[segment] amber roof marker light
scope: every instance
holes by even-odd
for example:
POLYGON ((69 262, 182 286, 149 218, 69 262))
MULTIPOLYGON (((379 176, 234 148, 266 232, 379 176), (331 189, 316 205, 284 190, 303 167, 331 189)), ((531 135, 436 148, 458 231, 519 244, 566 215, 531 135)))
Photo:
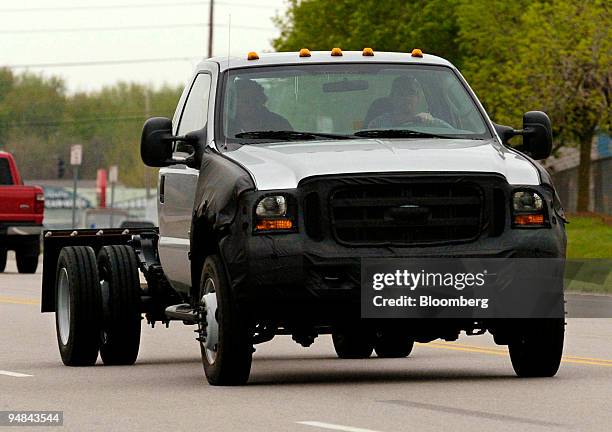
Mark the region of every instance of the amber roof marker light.
POLYGON ((372 48, 369 48, 367 47, 363 49, 362 54, 364 56, 374 56, 374 52, 372 48))
POLYGON ((301 48, 299 52, 299 57, 311 57, 311 53, 309 49, 305 48, 301 48))
POLYGON ((247 60, 257 60, 259 59, 259 55, 256 52, 252 51, 250 52, 249 52, 247 56, 247 60))
POLYGON ((331 51, 331 56, 342 56, 342 50, 338 47, 334 47, 331 51))
POLYGON ((416 48, 412 50, 411 55, 412 57, 416 57, 421 58, 423 57, 423 53, 421 49, 417 48, 416 48))

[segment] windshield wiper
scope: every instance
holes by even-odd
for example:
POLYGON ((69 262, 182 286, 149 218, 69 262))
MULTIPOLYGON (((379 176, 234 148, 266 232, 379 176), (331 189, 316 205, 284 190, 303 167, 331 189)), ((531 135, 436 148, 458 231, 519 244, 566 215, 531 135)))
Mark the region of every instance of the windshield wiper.
POLYGON ((274 139, 295 141, 306 140, 329 139, 349 139, 352 137, 345 135, 328 133, 308 132, 281 130, 272 130, 268 131, 256 131, 242 132, 234 135, 236 138, 257 139, 274 139))
POLYGON ((354 136, 376 138, 402 138, 406 137, 427 138, 434 138, 451 139, 456 137, 447 135, 437 134, 407 129, 367 129, 363 130, 360 130, 354 133, 354 136))

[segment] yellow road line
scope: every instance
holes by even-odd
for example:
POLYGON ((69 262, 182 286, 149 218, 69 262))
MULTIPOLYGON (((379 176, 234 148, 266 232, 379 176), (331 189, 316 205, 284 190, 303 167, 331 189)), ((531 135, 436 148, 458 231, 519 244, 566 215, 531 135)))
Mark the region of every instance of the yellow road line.
POLYGON ((0 303, 12 304, 33 305, 39 305, 40 301, 39 300, 24 298, 12 297, 0 296, 0 303))
MULTIPOLYGON (((449 345, 466 348, 482 349, 485 350, 496 351, 506 353, 508 352, 507 348, 490 347, 486 347, 471 345, 455 343, 453 342, 449 343, 439 342, 433 342, 429 344, 432 345, 447 346, 449 345)), ((603 359, 587 357, 579 356, 568 355, 564 355, 563 358, 566 359, 571 359, 583 361, 590 361, 608 363, 612 364, 612 360, 603 359)))
MULTIPOLYGON (((450 343, 431 342, 433 343, 419 344, 419 345, 431 348, 443 349, 467 352, 481 353, 485 354, 503 356, 507 356, 508 352, 507 349, 483 347, 481 346, 467 345, 450 343)), ((612 367, 612 360, 566 355, 562 357, 562 362, 567 363, 592 365, 606 367, 612 367)))

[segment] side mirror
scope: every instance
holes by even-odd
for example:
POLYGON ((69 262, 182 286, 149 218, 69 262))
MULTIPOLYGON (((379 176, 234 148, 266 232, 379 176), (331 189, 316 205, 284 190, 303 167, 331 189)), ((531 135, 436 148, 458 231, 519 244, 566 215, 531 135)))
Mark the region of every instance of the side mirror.
POLYGON ((141 158, 146 165, 152 167, 162 167, 172 164, 172 123, 170 119, 162 117, 155 117, 147 120, 144 124, 141 139, 141 158))
POLYGON ((523 129, 517 130, 510 127, 496 124, 493 124, 503 144, 508 145, 508 141, 513 137, 519 135, 523 135, 523 144, 515 148, 520 151, 527 153, 534 159, 538 160, 547 158, 552 153, 552 129, 550 120, 546 113, 539 111, 529 111, 523 115, 523 129))
POLYGON ((524 151, 528 152, 533 159, 539 160, 549 157, 552 151, 552 128, 550 120, 546 113, 539 111, 529 111, 523 115, 523 145, 524 151))
POLYGON ((172 136, 172 123, 170 119, 162 117, 155 117, 147 120, 144 124, 141 139, 141 157, 143 161, 147 166, 156 167, 162 167, 180 163, 190 165, 192 161, 193 157, 189 157, 173 159, 173 142, 182 142, 190 146, 199 140, 198 134, 190 134, 183 136, 172 136))

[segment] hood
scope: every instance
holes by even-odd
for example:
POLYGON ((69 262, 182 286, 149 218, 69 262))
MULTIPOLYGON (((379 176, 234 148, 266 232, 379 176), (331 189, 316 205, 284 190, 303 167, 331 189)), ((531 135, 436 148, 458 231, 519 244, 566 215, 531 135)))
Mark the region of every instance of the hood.
POLYGON ((539 185, 540 179, 536 167, 524 157, 492 140, 434 139, 385 140, 377 139, 358 139, 354 140, 292 142, 246 145, 223 154, 238 163, 251 173, 258 190, 295 189, 301 180, 309 177, 323 175, 364 173, 417 172, 478 172, 497 173, 503 175, 510 184, 539 185))

